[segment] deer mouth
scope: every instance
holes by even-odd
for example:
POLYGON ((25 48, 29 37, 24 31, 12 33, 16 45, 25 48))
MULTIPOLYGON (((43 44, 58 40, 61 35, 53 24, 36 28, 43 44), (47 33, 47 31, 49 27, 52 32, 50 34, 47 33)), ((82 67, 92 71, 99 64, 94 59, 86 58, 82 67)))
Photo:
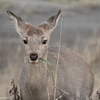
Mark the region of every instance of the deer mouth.
POLYGON ((29 62, 33 64, 38 63, 38 59, 34 61, 33 62, 30 58, 29 62))

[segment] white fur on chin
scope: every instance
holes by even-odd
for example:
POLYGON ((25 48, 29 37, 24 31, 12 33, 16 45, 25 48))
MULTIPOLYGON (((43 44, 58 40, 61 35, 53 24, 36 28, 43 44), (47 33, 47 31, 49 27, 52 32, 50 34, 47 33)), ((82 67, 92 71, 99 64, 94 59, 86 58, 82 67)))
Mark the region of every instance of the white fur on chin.
POLYGON ((29 60, 30 63, 34 63, 33 64, 38 62, 38 58, 36 61, 29 60))

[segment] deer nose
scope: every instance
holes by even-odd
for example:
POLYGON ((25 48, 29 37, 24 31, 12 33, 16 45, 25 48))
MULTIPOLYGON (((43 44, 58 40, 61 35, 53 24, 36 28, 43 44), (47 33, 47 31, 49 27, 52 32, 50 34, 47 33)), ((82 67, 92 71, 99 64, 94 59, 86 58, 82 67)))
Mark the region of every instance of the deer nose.
POLYGON ((38 54, 34 53, 30 54, 30 57, 32 61, 36 61, 38 57, 38 54))

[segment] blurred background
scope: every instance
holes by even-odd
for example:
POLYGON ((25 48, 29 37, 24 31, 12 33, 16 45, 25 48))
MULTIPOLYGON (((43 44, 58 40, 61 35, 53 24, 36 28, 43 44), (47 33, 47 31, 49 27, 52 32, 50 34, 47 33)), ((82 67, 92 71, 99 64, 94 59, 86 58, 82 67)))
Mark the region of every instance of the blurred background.
MULTIPOLYGON (((17 84, 18 85, 19 85, 20 75, 22 67, 23 59, 23 52, 22 41, 19 36, 16 32, 14 28, 12 28, 12 25, 5 11, 8 9, 12 10, 15 14, 34 25, 38 25, 42 22, 46 20, 60 9, 64 10, 63 11, 62 40, 61 45, 67 46, 68 47, 78 52, 82 55, 85 60, 87 61, 91 68, 95 78, 95 82, 94 91, 100 86, 100 0, 0 0, 0 92, 0 97, 4 97, 9 95, 8 92, 11 87, 10 85, 11 79, 14 79, 17 84)), ((61 17, 55 30, 52 32, 51 37, 50 45, 58 45, 59 41, 59 37, 61 25, 61 17)))

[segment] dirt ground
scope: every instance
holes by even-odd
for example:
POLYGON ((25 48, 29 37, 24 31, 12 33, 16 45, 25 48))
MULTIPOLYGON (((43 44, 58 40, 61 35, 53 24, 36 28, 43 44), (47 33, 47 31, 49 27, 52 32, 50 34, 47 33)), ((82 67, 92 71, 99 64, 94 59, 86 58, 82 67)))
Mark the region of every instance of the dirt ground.
POLYGON ((0 2, 0 69, 0 88, 2 92, 0 93, 0 97, 7 96, 8 96, 8 91, 10 87, 10 82, 12 78, 15 79, 16 83, 19 84, 22 63, 23 61, 23 53, 21 40, 19 36, 12 27, 12 25, 5 11, 7 9, 8 9, 12 10, 15 14, 20 16, 20 17, 34 25, 38 25, 42 22, 46 20, 60 9, 62 9, 62 15, 56 28, 52 33, 51 36, 50 45, 58 45, 59 40, 59 36, 61 25, 62 18, 63 16, 62 36, 62 45, 66 46, 75 50, 81 54, 84 58, 90 65, 92 70, 95 77, 95 84, 94 91, 99 87, 100 83, 100 72, 99 74, 100 66, 100 56, 99 51, 100 53, 100 46, 99 48, 100 42, 99 40, 100 36, 100 6, 97 2, 97 4, 88 5, 86 4, 82 4, 75 2, 60 3, 56 2, 43 1, 37 0, 38 1, 30 0, 25 0, 24 2, 21 0, 10 1, 10 0, 3 1, 3 3, 2 0, 0 2))

